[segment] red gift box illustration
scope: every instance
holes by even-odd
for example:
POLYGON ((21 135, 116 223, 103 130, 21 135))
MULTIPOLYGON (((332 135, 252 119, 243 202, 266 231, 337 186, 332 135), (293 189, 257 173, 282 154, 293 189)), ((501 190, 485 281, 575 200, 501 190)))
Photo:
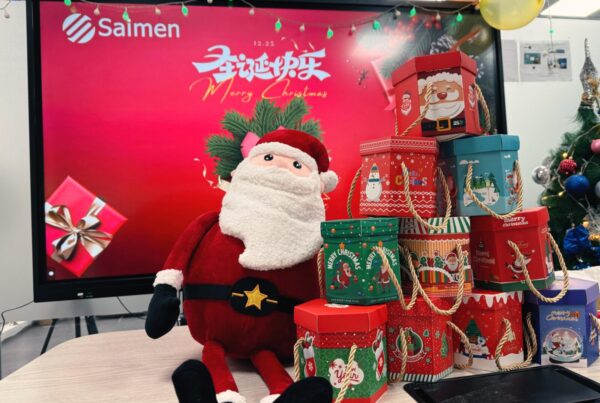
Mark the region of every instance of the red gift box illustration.
POLYGON ((45 204, 46 240, 46 252, 48 256, 77 277, 81 277, 93 262, 108 246, 117 232, 127 219, 69 176, 63 182, 48 199, 45 204))

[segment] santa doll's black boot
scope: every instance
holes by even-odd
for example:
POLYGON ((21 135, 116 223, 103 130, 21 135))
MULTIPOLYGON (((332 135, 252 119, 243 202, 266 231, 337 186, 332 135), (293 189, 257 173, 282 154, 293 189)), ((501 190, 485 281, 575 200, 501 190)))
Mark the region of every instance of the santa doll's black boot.
POLYGON ((172 375, 172 379, 178 399, 180 403, 217 403, 215 390, 209 370, 203 363, 197 360, 187 360, 176 369, 172 375))
POLYGON ((274 403, 331 403, 333 399, 333 390, 329 381, 321 377, 308 377, 292 384, 276 399, 274 403))

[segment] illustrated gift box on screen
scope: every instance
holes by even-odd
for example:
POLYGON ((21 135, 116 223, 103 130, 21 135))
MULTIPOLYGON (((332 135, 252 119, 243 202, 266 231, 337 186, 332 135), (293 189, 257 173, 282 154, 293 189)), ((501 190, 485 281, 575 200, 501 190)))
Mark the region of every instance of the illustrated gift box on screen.
POLYGON ((114 236, 127 219, 122 215, 72 178, 68 176, 48 199, 45 204, 46 238, 46 251, 47 255, 77 277, 81 277, 97 257, 108 247, 114 236))

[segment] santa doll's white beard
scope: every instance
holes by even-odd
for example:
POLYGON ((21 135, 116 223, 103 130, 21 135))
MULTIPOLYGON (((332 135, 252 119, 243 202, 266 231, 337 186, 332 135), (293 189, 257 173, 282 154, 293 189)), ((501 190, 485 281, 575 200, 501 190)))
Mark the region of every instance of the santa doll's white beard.
POLYGON ((449 102, 434 103, 430 104, 430 106, 425 116, 428 120, 436 120, 442 118, 453 118, 461 113, 464 109, 464 103, 461 99, 457 101, 449 102))
POLYGON ((287 268, 314 257, 322 243, 320 224, 325 218, 325 210, 320 194, 320 179, 316 171, 307 177, 298 177, 284 169, 272 167, 264 167, 253 164, 248 160, 244 160, 237 168, 223 201, 219 221, 222 232, 243 241, 245 249, 239 258, 239 263, 246 268, 256 270, 270 270, 287 268))

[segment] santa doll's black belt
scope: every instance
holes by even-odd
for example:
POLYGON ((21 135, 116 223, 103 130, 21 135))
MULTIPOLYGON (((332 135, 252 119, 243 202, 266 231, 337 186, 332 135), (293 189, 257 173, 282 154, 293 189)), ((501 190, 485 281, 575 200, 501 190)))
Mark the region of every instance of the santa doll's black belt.
POLYGON ((446 118, 448 119, 443 118, 436 121, 427 121, 421 123, 422 130, 433 131, 433 130, 440 131, 447 131, 452 129, 456 127, 461 127, 465 125, 465 118, 452 118, 454 119, 446 118))
POLYGON ((294 306, 302 303, 300 301, 279 295, 274 284, 266 280, 255 278, 244 278, 231 285, 198 283, 200 284, 188 284, 183 287, 183 295, 185 300, 218 300, 229 301, 233 309, 243 314, 255 316, 265 316, 275 311, 293 314, 294 306))

